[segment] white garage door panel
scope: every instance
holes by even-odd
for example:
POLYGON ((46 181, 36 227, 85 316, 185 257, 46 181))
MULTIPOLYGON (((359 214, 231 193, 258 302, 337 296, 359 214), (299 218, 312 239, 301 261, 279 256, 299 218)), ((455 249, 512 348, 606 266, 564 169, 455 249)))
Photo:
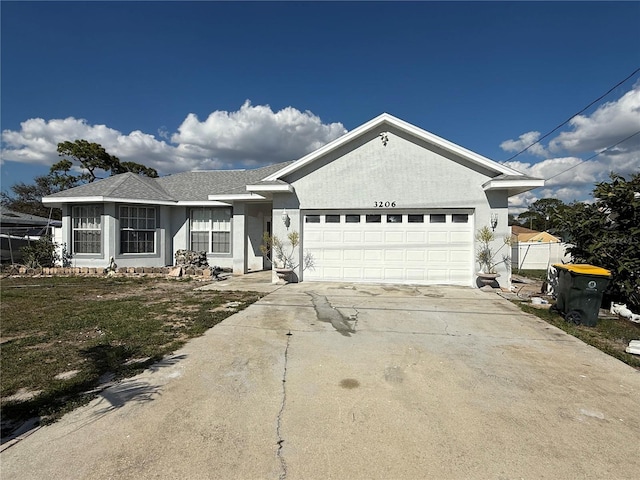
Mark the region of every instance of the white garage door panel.
POLYGON ((303 233, 303 248, 314 256, 315 268, 304 271, 303 280, 353 281, 358 282, 428 283, 472 285, 473 262, 473 216, 469 215, 468 223, 451 223, 451 215, 447 214, 446 223, 430 223, 428 211, 424 213, 424 223, 408 223, 407 213, 393 211, 393 215, 402 215, 402 222, 388 223, 385 212, 381 214, 381 223, 367 223, 365 214, 361 213, 361 223, 345 223, 345 213, 355 215, 359 212, 339 212, 341 223, 325 223, 325 215, 320 213, 320 223, 305 223, 303 233))
POLYGON ((423 232, 415 232, 410 231, 406 232, 406 237, 407 243, 425 243, 425 233, 423 232))
MULTIPOLYGON (((338 231, 327 231, 323 233, 319 232, 318 232, 325 243, 336 243, 338 244, 342 242, 342 232, 338 231)), ((314 241, 316 240, 312 240, 310 241, 314 241)))
POLYGON ((366 249, 364 252, 364 259, 367 261, 379 261, 383 259, 383 251, 381 250, 374 250, 366 249))
POLYGON ((381 268, 365 268, 364 271, 364 278, 365 280, 374 281, 378 281, 383 275, 383 269, 381 268))
POLYGON ((452 231, 450 234, 450 239, 451 243, 462 243, 467 244, 471 240, 469 237, 469 233, 467 232, 452 231))
POLYGON ((325 260, 330 261, 334 260, 335 261, 339 261, 343 259, 342 252, 341 250, 337 250, 325 249, 322 253, 322 259, 325 260))
POLYGON ((448 243, 447 232, 428 232, 428 243, 431 244, 446 244, 448 243))
POLYGON ((406 258, 407 262, 411 263, 414 262, 419 262, 421 263, 425 261, 425 255, 426 253, 424 249, 420 249, 422 250, 407 250, 406 253, 406 258))
POLYGON ((345 250, 343 256, 345 263, 349 263, 352 261, 361 261, 363 256, 363 252, 360 250, 345 250))
POLYGON ((344 232, 343 233, 343 241, 346 243, 356 243, 361 244, 362 242, 362 232, 346 231, 344 232))
POLYGON ((408 281, 409 280, 420 281, 425 280, 425 270, 423 269, 407 269, 406 272, 408 281))
MULTIPOLYGON (((313 243, 320 242, 323 238, 323 232, 321 231, 317 231, 307 230, 305 234, 306 236, 306 240, 311 243, 312 242, 313 243)), ((327 233, 324 233, 325 242, 327 233)))
POLYGON ((375 232, 369 231, 364 233, 364 240, 365 244, 380 243, 384 242, 383 241, 383 236, 382 232, 375 232))
POLYGON ((384 254, 384 258, 386 262, 403 262, 404 260, 404 251, 398 250, 385 250, 384 254))

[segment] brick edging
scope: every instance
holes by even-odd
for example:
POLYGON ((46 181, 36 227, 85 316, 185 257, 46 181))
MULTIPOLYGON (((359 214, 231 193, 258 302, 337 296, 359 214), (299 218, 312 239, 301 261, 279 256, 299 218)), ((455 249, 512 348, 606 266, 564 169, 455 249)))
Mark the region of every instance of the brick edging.
MULTIPOLYGON (((106 268, 94 267, 44 267, 32 268, 14 265, 2 268, 2 275, 7 275, 34 276, 38 275, 55 276, 74 276, 78 275, 87 276, 104 276, 117 274, 117 276, 134 275, 142 275, 167 276, 171 271, 178 267, 119 267, 113 272, 106 268)), ((180 276, 191 276, 207 278, 212 278, 212 272, 210 268, 203 268, 187 267, 183 266, 182 271, 180 276)))

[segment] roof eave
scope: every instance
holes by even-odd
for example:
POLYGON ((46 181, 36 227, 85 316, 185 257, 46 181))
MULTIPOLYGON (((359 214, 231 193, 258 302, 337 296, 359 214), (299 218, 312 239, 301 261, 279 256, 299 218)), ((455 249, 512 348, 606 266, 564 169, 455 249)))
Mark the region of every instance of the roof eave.
POLYGON ((542 179, 533 179, 529 178, 520 180, 516 179, 501 180, 499 179, 492 179, 483 184, 484 191, 506 190, 509 197, 513 196, 544 186, 546 182, 542 179))
POLYGON ((229 202, 224 202, 216 200, 190 200, 188 201, 178 201, 177 204, 179 206, 210 206, 214 207, 217 206, 230 206, 229 202))
POLYGON ((177 201, 163 200, 152 200, 128 198, 124 198, 103 196, 81 196, 77 197, 42 197, 42 203, 52 206, 57 207, 70 203, 116 203, 139 204, 164 205, 176 205, 177 201))
POLYGON ((258 201, 267 200, 264 196, 254 193, 250 193, 234 194, 213 194, 208 196, 208 200, 227 201, 258 201))
POLYGON ((295 191, 292 185, 288 184, 268 185, 264 185, 254 184, 252 185, 247 185, 245 189, 249 192, 267 192, 271 193, 276 192, 286 192, 291 193, 295 191))

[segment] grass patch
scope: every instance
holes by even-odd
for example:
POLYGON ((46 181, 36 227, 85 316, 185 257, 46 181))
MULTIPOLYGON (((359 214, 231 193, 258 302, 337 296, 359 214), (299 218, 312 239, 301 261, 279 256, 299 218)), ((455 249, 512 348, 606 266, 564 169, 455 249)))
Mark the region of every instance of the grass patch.
POLYGON ((547 269, 536 270, 526 269, 520 270, 514 270, 513 273, 530 279, 546 281, 547 277, 547 269))
POLYGON ((599 318, 596 327, 589 327, 566 322, 562 316, 549 310, 536 308, 522 302, 516 302, 524 312, 532 314, 561 329, 569 334, 635 368, 640 370, 640 357, 624 352, 630 341, 640 339, 640 325, 624 319, 614 318, 599 318))
POLYGON ((144 278, 55 277, 51 278, 8 278, 0 280, 1 295, 0 356, 2 375, 0 389, 3 436, 19 421, 38 416, 44 422, 52 421, 68 411, 92 399, 102 377, 108 376, 116 380, 135 375, 181 346, 190 338, 201 335, 207 330, 237 311, 243 309, 260 298, 260 294, 253 292, 194 291, 204 284, 159 278, 144 278), (39 393, 34 396, 10 399, 17 394, 39 393), (229 302, 239 302, 233 309, 222 308, 229 302))

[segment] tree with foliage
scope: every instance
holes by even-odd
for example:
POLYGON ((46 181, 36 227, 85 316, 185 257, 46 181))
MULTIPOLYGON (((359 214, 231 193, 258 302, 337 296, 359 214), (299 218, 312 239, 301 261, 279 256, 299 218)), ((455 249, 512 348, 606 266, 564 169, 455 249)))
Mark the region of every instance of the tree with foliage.
POLYGON ((49 218, 50 213, 52 219, 61 220, 61 210, 44 205, 41 200, 43 196, 51 195, 60 191, 59 187, 52 183, 49 175, 35 177, 33 184, 26 184, 21 182, 10 187, 12 193, 4 192, 0 192, 0 203, 4 207, 17 212, 49 218))
POLYGON ((612 172, 610 182, 597 183, 593 193, 596 200, 594 204, 574 203, 564 208, 557 216, 559 228, 566 241, 573 245, 568 250, 576 263, 588 263, 611 270, 613 278, 608 290, 614 299, 631 304, 636 308, 640 308, 640 174, 633 174, 629 180, 612 172))
POLYGON ((57 151, 62 160, 54 164, 50 170, 50 177, 53 183, 63 190, 85 183, 90 183, 99 178, 97 173, 106 172, 112 175, 128 172, 139 174, 154 178, 158 177, 157 170, 134 162, 121 162, 117 157, 110 154, 100 145, 96 143, 91 143, 81 138, 73 142, 67 141, 58 144, 57 151), (70 172, 78 163, 83 172, 78 175, 74 175, 70 172))
MULTIPOLYGON (((47 196, 86 183, 92 182, 99 178, 100 171, 113 175, 129 172, 153 178, 159 177, 156 170, 134 162, 122 162, 115 156, 109 154, 101 145, 78 139, 73 142, 67 141, 59 143, 57 149, 59 156, 64 157, 52 166, 48 175, 35 177, 33 184, 18 183, 9 188, 12 193, 4 192, 0 193, 0 199, 2 206, 18 212, 40 216, 48 218, 52 209, 42 204, 41 200, 43 196, 47 196), (81 167, 82 173, 76 175, 71 172, 77 167, 81 167)), ((53 208, 52 218, 61 220, 61 211, 53 208)))
POLYGON ((543 198, 531 204, 528 210, 518 215, 518 221, 520 225, 538 231, 549 231, 553 233, 557 233, 558 225, 557 220, 558 216, 566 206, 561 200, 553 198, 543 198))

